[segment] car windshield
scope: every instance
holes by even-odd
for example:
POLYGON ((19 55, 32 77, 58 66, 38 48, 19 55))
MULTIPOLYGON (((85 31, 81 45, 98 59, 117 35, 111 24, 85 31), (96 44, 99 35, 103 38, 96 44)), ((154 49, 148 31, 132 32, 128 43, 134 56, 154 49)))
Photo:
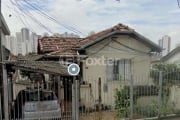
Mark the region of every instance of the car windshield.
POLYGON ((24 97, 25 97, 25 101, 41 101, 56 100, 57 99, 54 93, 53 92, 39 91, 35 91, 31 92, 33 91, 29 92, 27 91, 24 97))

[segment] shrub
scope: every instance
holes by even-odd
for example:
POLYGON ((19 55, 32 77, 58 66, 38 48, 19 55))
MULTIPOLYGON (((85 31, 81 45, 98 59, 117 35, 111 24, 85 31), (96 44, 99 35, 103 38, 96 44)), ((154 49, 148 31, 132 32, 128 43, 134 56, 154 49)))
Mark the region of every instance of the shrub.
POLYGON ((123 117, 127 117, 129 112, 130 100, 129 89, 123 88, 125 89, 120 90, 116 89, 115 94, 115 108, 118 112, 117 116, 120 118, 123 117))

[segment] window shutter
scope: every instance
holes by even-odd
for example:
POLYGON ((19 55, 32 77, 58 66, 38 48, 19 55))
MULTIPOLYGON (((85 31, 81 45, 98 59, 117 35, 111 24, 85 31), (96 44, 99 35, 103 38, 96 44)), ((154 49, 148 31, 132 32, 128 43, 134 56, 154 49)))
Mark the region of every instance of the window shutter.
POLYGON ((106 61, 106 74, 107 80, 113 80, 113 63, 112 62, 114 61, 106 61))
POLYGON ((131 78, 131 60, 127 59, 125 61, 125 78, 126 80, 130 80, 131 78))
POLYGON ((119 74, 120 80, 125 80, 125 74, 124 76, 125 72, 125 70, 124 61, 126 60, 122 59, 120 60, 119 61, 119 74))

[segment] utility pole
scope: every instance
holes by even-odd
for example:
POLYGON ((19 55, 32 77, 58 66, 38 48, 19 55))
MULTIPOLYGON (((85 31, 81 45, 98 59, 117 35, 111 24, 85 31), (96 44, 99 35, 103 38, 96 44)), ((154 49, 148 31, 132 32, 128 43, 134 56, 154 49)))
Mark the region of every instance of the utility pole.
POLYGON ((2 20, 1 7, 2 9, 1 4, 1 0, 0 1, 0 64, 1 62, 0 66, 0 70, 3 72, 0 73, 1 75, 1 80, 0 78, 2 85, 2 90, 0 90, 4 92, 1 93, 3 97, 3 103, 4 107, 3 105, 4 110, 3 108, 4 114, 4 120, 9 120, 9 107, 8 103, 9 105, 8 100, 8 88, 7 84, 8 86, 7 82, 8 84, 7 79, 7 73, 5 64, 3 62, 3 47, 2 43, 3 45, 2 40, 2 26, 3 28, 2 24, 2 20))

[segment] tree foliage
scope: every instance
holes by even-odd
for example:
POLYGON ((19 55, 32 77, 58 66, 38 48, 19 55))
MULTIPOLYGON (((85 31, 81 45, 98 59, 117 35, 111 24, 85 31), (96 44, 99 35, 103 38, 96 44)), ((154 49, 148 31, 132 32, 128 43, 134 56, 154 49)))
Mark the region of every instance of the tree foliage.
POLYGON ((163 84, 173 83, 175 81, 179 81, 180 79, 180 66, 176 64, 164 64, 160 63, 162 64, 157 64, 153 65, 150 76, 151 76, 151 77, 157 85, 157 82, 158 84, 160 72, 162 72, 162 76, 163 84))

